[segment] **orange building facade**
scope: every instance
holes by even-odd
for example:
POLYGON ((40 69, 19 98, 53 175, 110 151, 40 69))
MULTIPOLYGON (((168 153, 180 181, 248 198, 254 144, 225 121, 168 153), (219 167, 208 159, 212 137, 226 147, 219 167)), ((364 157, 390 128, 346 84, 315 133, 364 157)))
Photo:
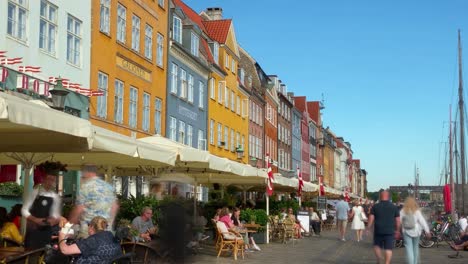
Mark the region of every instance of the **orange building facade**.
POLYGON ((92 0, 91 43, 91 71, 90 80, 92 89, 102 90, 105 96, 92 97, 90 104, 90 119, 93 124, 131 137, 142 137, 157 134, 165 135, 165 112, 168 26, 168 0, 141 0, 137 1, 129 0, 110 0, 104 1, 92 0))

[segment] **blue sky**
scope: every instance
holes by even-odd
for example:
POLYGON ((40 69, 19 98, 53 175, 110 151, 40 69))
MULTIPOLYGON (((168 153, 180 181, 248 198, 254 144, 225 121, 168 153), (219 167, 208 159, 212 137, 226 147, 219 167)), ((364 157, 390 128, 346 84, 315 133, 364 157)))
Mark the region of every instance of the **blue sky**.
POLYGON ((394 185, 405 185, 413 181, 415 163, 420 169, 420 182, 425 185, 438 184, 444 155, 441 142, 447 141, 449 104, 456 105, 458 84, 457 51, 457 30, 461 28, 464 53, 468 52, 468 1, 460 0, 437 1, 433 0, 389 1, 355 0, 290 1, 266 0, 185 0, 187 4, 198 12, 208 7, 222 7, 224 18, 233 18, 238 42, 245 49, 256 59, 267 73, 278 75, 296 95, 306 95, 309 100, 320 100, 323 93, 326 108, 323 112, 324 124, 351 143, 355 158, 361 159, 361 166, 368 171, 368 186, 370 191, 394 185))

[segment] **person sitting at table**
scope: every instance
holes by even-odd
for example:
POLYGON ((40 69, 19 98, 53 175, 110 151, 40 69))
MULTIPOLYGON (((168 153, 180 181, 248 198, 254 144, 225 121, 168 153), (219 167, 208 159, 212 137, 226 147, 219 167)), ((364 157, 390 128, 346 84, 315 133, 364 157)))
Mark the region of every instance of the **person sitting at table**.
POLYGON ((295 216, 292 208, 289 208, 288 210, 288 214, 287 218, 288 218, 294 222, 294 227, 296 234, 298 238, 302 238, 301 231, 302 230, 305 232, 303 233, 307 233, 305 229, 302 225, 299 220, 297 220, 295 216))
POLYGON ((247 231, 247 229, 241 221, 240 218, 240 214, 241 210, 236 207, 233 209, 233 213, 231 217, 231 220, 236 228, 237 231, 243 235, 244 239, 244 243, 247 250, 249 250, 249 246, 254 249, 258 251, 260 251, 261 250, 255 242, 253 237, 247 231))
POLYGON ((156 230, 157 230, 152 221, 152 217, 153 213, 151 208, 149 207, 144 207, 141 212, 141 216, 138 216, 133 219, 132 223, 132 227, 133 227, 138 230, 139 235, 136 238, 136 240, 146 242, 151 241, 151 236, 156 234, 156 230))
POLYGON ((15 204, 10 211, 8 215, 9 220, 15 224, 18 229, 20 229, 21 223, 21 214, 22 204, 15 204))
POLYGON ((218 210, 217 208, 215 214, 212 219, 213 220, 216 222, 219 221, 220 216, 222 208, 218 208, 218 210))
POLYGON ((283 207, 282 209, 281 207, 280 214, 280 219, 278 220, 282 220, 281 221, 285 219, 286 219, 286 218, 288 215, 286 210, 287 209, 283 207))
POLYGON ((96 216, 90 221, 88 228, 88 237, 84 239, 79 239, 75 243, 68 245, 65 240, 70 233, 70 228, 71 224, 69 224, 67 219, 63 218, 60 221, 59 225, 62 229, 59 233, 59 250, 65 255, 79 255, 74 263, 79 264, 95 264, 108 263, 113 259, 122 255, 122 250, 118 241, 110 231, 107 231, 108 227, 108 223, 106 219, 100 216, 96 216))
POLYGON ((7 216, 7 212, 6 208, 2 207, 0 207, 0 237, 9 239, 20 245, 23 243, 23 238, 15 224, 9 220, 7 216))
POLYGON ((319 217, 317 213, 315 212, 313 207, 311 207, 309 208, 310 218, 310 225, 311 225, 314 232, 314 236, 320 236, 320 228, 321 222, 319 217))

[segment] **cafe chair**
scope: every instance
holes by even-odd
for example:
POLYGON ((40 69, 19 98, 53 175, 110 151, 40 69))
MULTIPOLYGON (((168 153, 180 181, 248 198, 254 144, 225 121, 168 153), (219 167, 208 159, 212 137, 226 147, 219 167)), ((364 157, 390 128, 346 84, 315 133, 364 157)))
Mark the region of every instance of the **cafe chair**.
POLYGON ((216 226, 217 228, 219 242, 218 249, 218 253, 217 258, 218 256, 218 259, 222 252, 230 252, 234 255, 234 259, 237 260, 237 256, 240 250, 240 252, 243 260, 244 258, 244 244, 243 237, 239 235, 232 232, 229 232, 227 228, 223 222, 217 222, 216 226))
POLYGON ((15 241, 9 238, 4 237, 0 237, 1 245, 1 247, 19 247, 23 246, 22 244, 18 243, 15 241))
POLYGON ((44 260, 44 256, 46 248, 39 248, 41 249, 37 249, 23 253, 23 254, 6 259, 3 263, 1 261, 0 263, 11 264, 22 264, 26 263, 31 264, 45 264, 44 260))

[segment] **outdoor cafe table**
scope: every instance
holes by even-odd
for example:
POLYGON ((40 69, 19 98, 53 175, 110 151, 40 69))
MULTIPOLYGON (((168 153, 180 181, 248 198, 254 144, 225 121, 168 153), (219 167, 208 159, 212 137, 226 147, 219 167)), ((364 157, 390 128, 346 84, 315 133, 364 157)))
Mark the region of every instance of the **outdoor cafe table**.
POLYGON ((25 253, 25 249, 22 247, 2 247, 4 248, 0 248, 0 263, 3 261, 8 260, 8 258, 20 255, 24 253, 25 253))

